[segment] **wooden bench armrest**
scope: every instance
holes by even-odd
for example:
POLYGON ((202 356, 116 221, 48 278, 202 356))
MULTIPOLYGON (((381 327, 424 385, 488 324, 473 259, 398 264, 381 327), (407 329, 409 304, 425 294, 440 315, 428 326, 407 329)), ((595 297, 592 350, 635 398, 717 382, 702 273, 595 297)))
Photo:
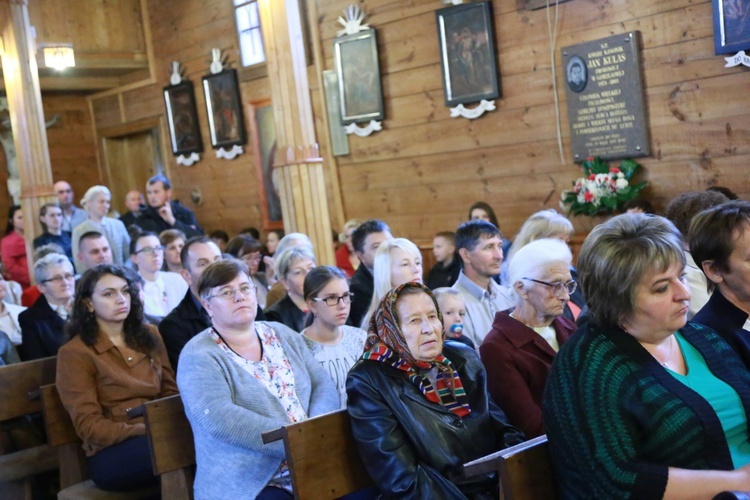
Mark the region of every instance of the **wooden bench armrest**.
POLYGON ((126 411, 126 415, 128 420, 132 420, 137 418, 144 417, 146 413, 145 405, 140 405, 134 408, 130 408, 126 411))
POLYGON ((463 469, 463 477, 468 478, 483 474, 497 471, 501 462, 538 445, 547 441, 546 435, 542 435, 519 444, 499 451, 464 464, 463 469))
POLYGON ((280 440, 283 440, 286 434, 287 430, 283 427, 262 433, 262 440, 264 444, 266 444, 280 440))

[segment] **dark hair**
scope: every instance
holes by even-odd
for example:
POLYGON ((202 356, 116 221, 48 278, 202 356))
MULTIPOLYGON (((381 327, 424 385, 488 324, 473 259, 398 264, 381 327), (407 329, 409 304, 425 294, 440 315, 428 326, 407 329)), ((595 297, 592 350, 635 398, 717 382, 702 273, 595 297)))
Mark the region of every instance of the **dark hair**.
POLYGON ((721 204, 729 200, 723 194, 711 191, 691 191, 682 193, 670 201, 665 210, 664 216, 672 222, 682 234, 684 240, 686 241, 691 222, 695 215, 704 210, 721 204))
POLYGON ((200 297, 205 300, 208 298, 208 292, 213 288, 225 285, 233 280, 243 272, 249 277, 249 272, 248 268, 244 262, 232 257, 215 262, 206 267, 201 276, 198 283, 198 292, 200 297))
POLYGON ((210 232, 208 236, 209 238, 214 239, 220 239, 226 242, 230 241, 229 240, 229 236, 227 232, 223 230, 215 230, 211 232, 210 232))
POLYGON ((190 267, 188 264, 188 256, 190 247, 195 244, 200 243, 208 244, 213 242, 209 237, 202 235, 198 235, 200 236, 195 236, 187 240, 180 253, 181 266, 189 271, 190 267))
POLYGON ((225 249, 225 252, 237 258, 240 258, 249 253, 261 252, 262 246, 259 241, 249 236, 241 234, 229 240, 225 249))
POLYGON ((442 231, 435 234, 435 237, 441 237, 449 241, 453 244, 455 244, 456 234, 455 232, 449 231, 442 231))
MULTIPOLYGON (((40 207, 40 211, 39 218, 44 217, 46 214, 48 209, 53 207, 60 208, 61 208, 58 202, 52 202, 50 203, 46 203, 40 207)), ((44 232, 48 231, 47 225, 43 222, 40 219, 40 224, 42 227, 44 232)))
POLYGON ((156 174, 147 181, 147 185, 152 185, 158 183, 156 182, 161 182, 165 190, 168 190, 172 188, 172 185, 168 178, 162 174, 156 174))
POLYGON ((492 207, 487 203, 482 201, 478 201, 471 206, 469 210, 468 218, 466 219, 471 220, 471 214, 475 209, 479 209, 484 210, 488 214, 490 221, 493 225, 499 229, 499 225, 498 220, 492 207))
POLYGON ((352 234, 352 245, 355 251, 356 252, 363 253, 365 240, 367 236, 374 233, 391 232, 390 229, 386 223, 380 220, 372 219, 364 222, 356 228, 352 234))
POLYGON ((15 214, 18 210, 22 210, 20 205, 12 205, 9 210, 8 220, 6 226, 5 235, 7 235, 14 231, 14 227, 12 221, 13 218, 15 214))
POLYGON ((71 338, 78 335, 86 345, 91 346, 96 345, 99 328, 95 313, 88 311, 87 302, 91 299, 96 285, 104 275, 112 275, 124 279, 128 285, 131 304, 129 313, 124 322, 124 341, 132 349, 151 355, 157 347, 157 342, 155 337, 143 322, 143 305, 139 296, 140 287, 134 277, 134 271, 121 266, 106 264, 100 264, 84 273, 77 283, 75 298, 70 318, 65 328, 67 335, 71 338))
POLYGON ((79 248, 82 243, 83 242, 90 239, 98 239, 104 236, 101 232, 95 231, 88 231, 81 236, 78 241, 79 246, 79 248))
POLYGON ((260 239, 260 233, 258 229, 254 227, 246 227, 241 230, 238 234, 239 236, 248 235, 252 237, 253 239, 258 240, 260 239))
POLYGON ((154 232, 148 231, 144 231, 146 232, 141 232, 133 236, 130 241, 129 250, 130 254, 132 255, 136 254, 138 241, 142 238, 152 236, 159 240, 159 236, 154 232))
MULTIPOLYGON (((743 201, 737 200, 729 201, 701 212, 694 217, 689 229, 688 238, 690 252, 699 268, 703 269, 703 262, 711 260, 719 271, 729 272, 729 258, 734 249, 735 232, 742 233, 750 228, 750 203, 743 201)), ((709 291, 713 290, 714 284, 709 278, 708 283, 709 291)))
POLYGON ((462 223, 458 228, 455 235, 455 242, 457 251, 462 248, 466 248, 468 251, 472 251, 480 241, 480 238, 491 238, 496 236, 502 238, 502 235, 499 229, 491 223, 483 220, 473 220, 462 223))
POLYGON ((626 202, 623 206, 623 211, 626 212, 631 209, 640 209, 643 213, 650 214, 654 214, 655 210, 653 204, 649 201, 645 199, 638 198, 636 199, 632 199, 626 202))
POLYGON ((347 276, 340 268, 333 266, 319 266, 312 269, 306 276, 304 281, 303 294, 304 299, 307 300, 316 297, 319 292, 333 279, 342 279, 347 280, 347 276))
POLYGON ((712 186, 708 188, 707 187, 706 191, 712 191, 720 193, 726 196, 728 200, 738 200, 738 196, 730 189, 726 187, 722 186, 712 186))

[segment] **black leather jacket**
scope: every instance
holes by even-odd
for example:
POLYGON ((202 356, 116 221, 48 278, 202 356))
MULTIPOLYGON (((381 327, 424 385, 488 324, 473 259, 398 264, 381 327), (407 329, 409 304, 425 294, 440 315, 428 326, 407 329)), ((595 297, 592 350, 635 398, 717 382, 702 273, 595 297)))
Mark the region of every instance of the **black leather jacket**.
POLYGON ((492 478, 485 476, 466 481, 460 480, 462 464, 524 441, 522 432, 508 424, 504 414, 488 395, 486 387, 486 372, 475 351, 460 343, 447 341, 442 352, 455 366, 468 396, 471 413, 463 418, 437 404, 429 402, 416 386, 409 382, 405 373, 381 362, 361 360, 350 370, 347 380, 348 410, 351 417, 352 429, 362 459, 371 477, 385 498, 416 499, 444 499, 469 498, 478 493, 491 493, 494 487, 492 478))

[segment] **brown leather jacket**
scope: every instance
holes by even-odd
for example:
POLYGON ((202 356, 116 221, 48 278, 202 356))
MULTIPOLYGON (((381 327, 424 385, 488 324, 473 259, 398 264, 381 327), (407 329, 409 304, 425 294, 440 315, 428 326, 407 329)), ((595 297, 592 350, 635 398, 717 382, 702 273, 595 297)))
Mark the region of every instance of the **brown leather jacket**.
POLYGON ((104 448, 145 433, 145 425, 142 418, 128 421, 126 413, 129 408, 134 408, 146 402, 178 393, 173 370, 170 365, 163 342, 156 328, 148 326, 157 338, 157 348, 153 357, 126 347, 117 348, 105 335, 100 334, 95 345, 89 347, 77 336, 59 349, 58 354, 56 385, 63 404, 70 415, 77 434, 83 441, 83 449, 89 457, 104 448))

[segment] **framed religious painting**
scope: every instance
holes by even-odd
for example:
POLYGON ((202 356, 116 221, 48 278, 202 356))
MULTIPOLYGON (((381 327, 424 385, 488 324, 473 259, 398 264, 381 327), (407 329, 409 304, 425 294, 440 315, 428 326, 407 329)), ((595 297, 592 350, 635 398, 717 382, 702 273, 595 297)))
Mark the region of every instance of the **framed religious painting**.
POLYGON ((715 53, 720 54, 733 53, 741 50, 750 49, 750 0, 712 0, 713 6, 713 17, 714 31, 715 53))
POLYGON ((494 40, 494 29, 491 2, 485 1, 457 5, 437 10, 436 13, 445 101, 446 106, 453 107, 461 104, 494 99, 500 97, 498 72, 494 40))
POLYGON ((273 110, 270 100, 251 102, 248 108, 251 144, 252 144, 257 175, 257 183, 259 187, 260 209, 263 230, 283 229, 283 222, 281 204, 273 165, 277 146, 273 110))
POLYGON ((235 145, 242 145, 246 143, 246 134, 240 98, 237 74, 235 69, 228 69, 216 74, 207 75, 202 78, 212 147, 217 149, 235 145))
POLYGON ((163 90, 173 154, 177 156, 203 152, 203 146, 197 113, 197 109, 192 82, 184 81, 176 85, 166 86, 163 90))
POLYGON ((376 34, 375 29, 367 29, 355 34, 341 36, 334 39, 334 55, 339 87, 342 124, 365 122, 383 120, 384 112, 376 34))

